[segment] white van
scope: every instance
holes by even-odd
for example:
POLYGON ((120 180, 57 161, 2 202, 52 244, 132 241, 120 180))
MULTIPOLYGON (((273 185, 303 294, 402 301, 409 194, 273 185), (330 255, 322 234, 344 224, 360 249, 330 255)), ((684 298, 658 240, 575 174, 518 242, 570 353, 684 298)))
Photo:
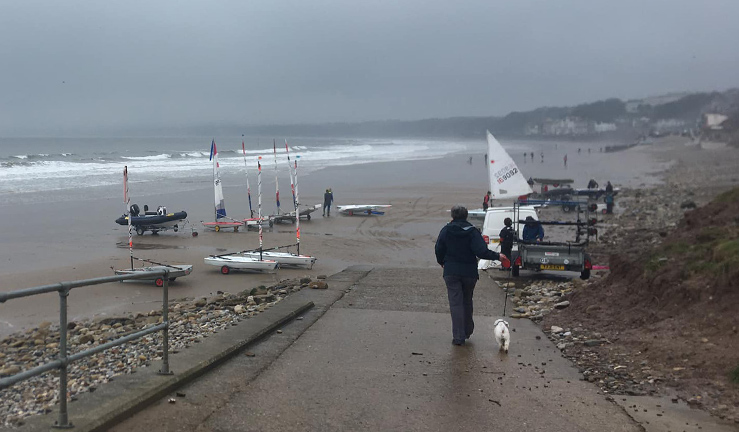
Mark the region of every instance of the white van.
MULTIPOLYGON (((512 218, 514 230, 516 226, 514 215, 514 207, 494 207, 488 209, 483 224, 482 235, 489 249, 499 253, 500 251, 500 232, 505 226, 504 222, 505 218, 512 218)), ((535 206, 522 206, 518 208, 518 220, 524 220, 530 215, 534 220, 538 220, 538 216, 535 206)), ((500 261, 480 260, 478 264, 478 269, 485 269, 493 267, 500 267, 500 261)), ((522 238, 524 223, 518 224, 518 238, 522 238)), ((517 246, 514 242, 513 250, 517 251, 517 246)))

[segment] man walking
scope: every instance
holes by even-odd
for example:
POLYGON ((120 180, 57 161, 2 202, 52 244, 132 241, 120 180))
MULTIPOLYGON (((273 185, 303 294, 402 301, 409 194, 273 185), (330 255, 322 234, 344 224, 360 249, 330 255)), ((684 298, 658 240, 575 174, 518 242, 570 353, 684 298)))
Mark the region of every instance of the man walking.
POLYGON ((468 212, 466 208, 456 204, 451 210, 452 221, 445 225, 440 232, 435 247, 436 260, 443 267, 443 276, 446 283, 452 321, 453 345, 464 345, 465 341, 472 335, 474 329, 473 312, 473 296, 474 288, 479 277, 477 270, 477 258, 503 261, 507 259, 505 255, 489 250, 479 231, 467 221, 468 212))
POLYGON ((331 188, 327 189, 326 189, 324 196, 323 213, 323 216, 326 217, 326 216, 330 217, 330 211, 331 205, 334 199, 333 194, 331 188))

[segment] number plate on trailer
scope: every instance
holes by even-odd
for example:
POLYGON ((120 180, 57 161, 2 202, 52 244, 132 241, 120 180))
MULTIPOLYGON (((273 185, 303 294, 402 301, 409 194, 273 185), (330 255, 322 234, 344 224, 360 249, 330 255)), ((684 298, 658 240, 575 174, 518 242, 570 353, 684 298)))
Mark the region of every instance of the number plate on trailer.
POLYGON ((554 265, 542 264, 540 267, 541 270, 565 270, 565 266, 563 265, 554 265))

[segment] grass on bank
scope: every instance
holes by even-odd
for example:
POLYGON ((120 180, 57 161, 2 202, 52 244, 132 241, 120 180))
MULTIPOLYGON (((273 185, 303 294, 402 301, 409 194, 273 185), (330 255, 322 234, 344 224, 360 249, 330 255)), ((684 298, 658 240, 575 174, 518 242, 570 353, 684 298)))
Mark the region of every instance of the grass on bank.
POLYGON ((715 276, 727 274, 733 269, 739 268, 739 236, 736 229, 707 227, 698 234, 693 242, 681 240, 663 245, 651 254, 644 267, 648 276, 652 275, 666 265, 679 265, 682 269, 681 276, 686 277, 697 275, 715 276))
POLYGON ((731 382, 736 383, 734 384, 739 384, 739 365, 737 365, 737 367, 733 369, 730 373, 730 378, 731 382))

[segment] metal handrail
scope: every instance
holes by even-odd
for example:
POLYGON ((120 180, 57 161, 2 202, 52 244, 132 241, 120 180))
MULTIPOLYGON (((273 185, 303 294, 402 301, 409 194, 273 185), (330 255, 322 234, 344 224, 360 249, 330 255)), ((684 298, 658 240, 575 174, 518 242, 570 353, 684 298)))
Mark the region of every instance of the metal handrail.
POLYGON ((168 353, 169 349, 168 332, 169 328, 168 313, 168 303, 169 269, 149 271, 138 274, 112 276, 65 282, 28 288, 4 293, 0 293, 0 303, 4 303, 9 300, 58 291, 60 300, 59 341, 59 352, 56 360, 5 378, 0 379, 0 390, 7 388, 21 381, 37 376, 54 369, 59 369, 59 414, 58 419, 52 427, 66 429, 74 427, 68 418, 67 397, 67 368, 70 363, 98 353, 113 347, 161 330, 163 334, 162 365, 159 374, 170 375, 168 353), (67 298, 71 289, 102 284, 106 283, 140 279, 148 279, 153 276, 162 276, 163 283, 162 323, 91 348, 72 355, 68 355, 67 344, 67 298))

